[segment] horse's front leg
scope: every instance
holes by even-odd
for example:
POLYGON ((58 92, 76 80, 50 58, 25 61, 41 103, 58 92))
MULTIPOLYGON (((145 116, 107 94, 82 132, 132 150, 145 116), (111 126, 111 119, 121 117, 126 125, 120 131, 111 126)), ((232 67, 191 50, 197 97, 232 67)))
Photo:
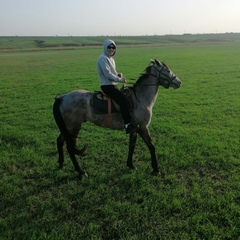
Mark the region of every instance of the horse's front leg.
POLYGON ((155 175, 159 175, 160 172, 159 171, 158 164, 156 158, 155 147, 150 136, 149 132, 147 128, 140 128, 138 132, 148 147, 150 151, 151 157, 151 165, 153 169, 153 174, 155 175))
POLYGON ((135 168, 134 164, 133 166, 133 162, 132 158, 136 144, 137 136, 137 132, 132 132, 131 134, 130 132, 129 143, 129 149, 128 154, 127 165, 129 168, 134 170, 135 168))

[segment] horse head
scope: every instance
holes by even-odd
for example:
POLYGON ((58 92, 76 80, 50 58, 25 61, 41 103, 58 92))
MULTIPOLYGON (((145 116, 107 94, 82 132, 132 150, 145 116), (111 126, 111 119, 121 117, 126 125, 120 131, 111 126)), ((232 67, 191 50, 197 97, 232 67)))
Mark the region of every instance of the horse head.
POLYGON ((166 64, 155 59, 156 60, 151 60, 151 65, 152 63, 151 69, 150 67, 151 72, 150 74, 156 77, 158 81, 158 84, 163 86, 165 88, 173 87, 174 88, 179 88, 181 85, 181 81, 170 69, 166 64))

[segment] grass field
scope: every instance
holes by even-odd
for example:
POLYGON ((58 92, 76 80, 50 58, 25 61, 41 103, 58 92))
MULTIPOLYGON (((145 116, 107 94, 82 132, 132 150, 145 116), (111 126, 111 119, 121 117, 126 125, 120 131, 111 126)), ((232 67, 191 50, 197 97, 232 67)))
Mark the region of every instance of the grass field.
POLYGON ((176 90, 160 88, 157 100, 153 110, 153 117, 150 127, 151 135, 155 144, 159 166, 163 174, 160 178, 151 176, 150 155, 144 143, 138 138, 134 159, 137 170, 132 172, 126 168, 128 138, 123 131, 114 131, 97 127, 90 123, 83 125, 79 139, 79 147, 88 142, 87 155, 78 159, 81 166, 89 173, 90 177, 79 181, 68 156, 64 170, 57 170, 57 162, 56 139, 59 134, 52 115, 52 106, 55 95, 82 88, 92 91, 99 89, 96 67, 97 56, 102 52, 101 48, 83 48, 72 50, 53 50, 0 52, 0 160, 0 239, 162 239, 239 239, 240 231, 240 152, 239 148, 240 128, 240 91, 239 87, 240 75, 240 44, 236 42, 214 44, 185 44, 145 47, 119 47, 116 57, 117 68, 127 76, 129 87, 149 64, 150 58, 164 61, 183 82, 182 88, 176 90))
MULTIPOLYGON (((12 50, 34 49, 55 48, 74 48, 94 46, 101 46, 103 42, 106 38, 106 36, 84 37, 59 36, 53 37, 37 37, 39 36, 25 37, 18 36, 14 37, 0 37, 0 51, 3 50, 7 51, 12 50)), ((225 33, 223 34, 187 34, 181 35, 143 36, 118 36, 110 37, 117 42, 118 46, 123 45, 148 45, 179 44, 194 44, 199 43, 203 44, 210 43, 240 43, 240 33, 225 33)))

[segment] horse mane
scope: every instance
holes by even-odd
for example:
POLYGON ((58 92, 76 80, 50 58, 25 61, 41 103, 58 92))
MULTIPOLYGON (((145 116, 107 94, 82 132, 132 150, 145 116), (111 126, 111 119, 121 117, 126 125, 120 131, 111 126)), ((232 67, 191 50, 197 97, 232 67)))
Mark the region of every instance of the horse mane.
POLYGON ((138 84, 142 83, 142 81, 148 77, 150 72, 151 72, 151 69, 152 65, 148 66, 144 71, 144 73, 142 73, 134 85, 138 85, 138 84))
MULTIPOLYGON (((137 85, 141 84, 148 76, 149 78, 149 75, 151 71, 152 66, 154 66, 151 64, 156 63, 158 66, 161 63, 159 62, 159 61, 155 59, 156 60, 152 60, 150 64, 144 71, 140 76, 136 82, 134 83, 133 88, 137 85)), ((169 71, 169 67, 163 62, 161 62, 162 65, 166 67, 169 71)))

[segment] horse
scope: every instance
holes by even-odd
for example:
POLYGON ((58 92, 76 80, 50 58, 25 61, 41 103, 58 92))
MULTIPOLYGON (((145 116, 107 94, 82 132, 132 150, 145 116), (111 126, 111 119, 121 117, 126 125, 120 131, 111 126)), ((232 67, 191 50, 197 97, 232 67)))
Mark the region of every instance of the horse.
MULTIPOLYGON (((100 127, 106 128, 110 128, 114 130, 123 130, 124 123, 120 112, 111 113, 111 126, 109 126, 109 114, 96 114, 91 103, 94 93, 83 89, 79 89, 56 97, 53 106, 53 114, 60 133, 57 139, 58 160, 59 168, 63 168, 64 160, 63 146, 66 141, 67 150, 74 166, 80 177, 89 175, 85 171, 81 169, 76 159, 76 155, 82 155, 86 149, 87 145, 85 144, 81 149, 77 148, 76 143, 81 126, 84 122, 89 121, 100 127)), ((151 164, 154 176, 160 174, 155 152, 155 147, 150 136, 148 127, 151 121, 152 115, 152 109, 157 98, 159 85, 167 89, 171 87, 175 89, 181 87, 181 81, 170 69, 166 64, 155 59, 151 61, 145 70, 133 85, 125 89, 128 94, 132 104, 131 110, 132 122, 135 125, 139 125, 135 132, 130 133, 128 150, 127 165, 130 169, 135 169, 132 158, 136 144, 137 136, 139 135, 148 147, 151 157, 151 164)))

